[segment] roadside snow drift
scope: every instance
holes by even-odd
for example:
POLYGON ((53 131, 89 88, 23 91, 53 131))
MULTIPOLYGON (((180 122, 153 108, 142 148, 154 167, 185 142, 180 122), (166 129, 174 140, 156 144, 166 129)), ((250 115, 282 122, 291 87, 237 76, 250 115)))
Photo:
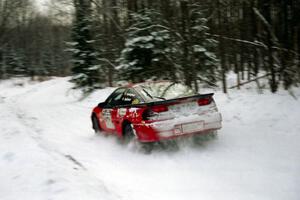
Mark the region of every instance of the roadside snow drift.
MULTIPOLYGON (((223 116, 223 127, 219 132, 218 138, 205 142, 200 145, 193 145, 189 143, 182 143, 179 150, 170 150, 154 151, 148 155, 135 150, 134 145, 124 146, 114 137, 107 137, 100 135, 95 135, 91 127, 90 114, 92 107, 104 100, 113 91, 113 87, 97 91, 85 99, 81 99, 81 92, 71 89, 72 85, 67 78, 56 78, 42 83, 32 83, 25 79, 16 79, 0 82, 0 200, 16 200, 20 199, 41 200, 92 199, 164 200, 168 199, 211 200, 237 199, 242 200, 300 200, 300 122, 300 102, 285 91, 281 91, 277 94, 264 93, 259 95, 255 90, 249 89, 238 91, 232 90, 228 96, 218 91, 214 97, 223 116)), ((300 99, 300 89, 294 89, 294 96, 300 99)))

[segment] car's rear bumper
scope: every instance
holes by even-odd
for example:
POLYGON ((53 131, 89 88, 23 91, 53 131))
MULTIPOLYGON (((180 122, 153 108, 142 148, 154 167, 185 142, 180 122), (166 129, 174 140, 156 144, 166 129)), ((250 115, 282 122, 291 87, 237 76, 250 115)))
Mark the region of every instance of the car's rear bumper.
POLYGON ((156 122, 135 124, 134 127, 139 141, 144 142, 152 142, 169 139, 173 139, 179 137, 187 136, 195 134, 205 134, 215 130, 221 129, 222 125, 222 117, 219 112, 215 112, 203 115, 195 115, 177 118, 156 122))

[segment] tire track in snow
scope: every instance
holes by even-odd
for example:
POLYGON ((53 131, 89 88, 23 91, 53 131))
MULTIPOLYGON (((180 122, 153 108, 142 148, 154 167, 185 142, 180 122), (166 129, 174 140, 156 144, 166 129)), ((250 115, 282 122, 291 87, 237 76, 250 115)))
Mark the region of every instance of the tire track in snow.
POLYGON ((28 128, 18 121, 17 117, 10 107, 9 103, 4 103, 0 105, 1 110, 0 121, 1 144, 4 155, 1 162, 6 161, 10 163, 5 163, 1 171, 1 182, 6 184, 1 185, 0 189, 1 199, 6 199, 5 197, 12 197, 10 199, 17 199, 10 196, 18 196, 24 194, 29 193, 34 197, 44 195, 45 191, 54 190, 45 196, 50 197, 57 195, 58 191, 62 191, 65 189, 63 185, 51 184, 53 185, 46 184, 48 181, 53 179, 53 175, 51 172, 57 168, 57 163, 49 153, 40 148, 40 147, 33 138, 29 137, 27 133, 29 132, 28 128), (13 189, 8 190, 4 188, 10 186, 14 185, 13 189), (23 185, 25 179, 27 184, 23 185), (34 192, 31 191, 33 188, 34 192))
POLYGON ((35 141, 36 144, 48 155, 54 160, 58 163, 64 163, 64 165, 68 165, 74 170, 80 170, 82 175, 90 181, 93 181, 95 185, 99 185, 97 187, 93 186, 97 189, 98 193, 100 188, 106 197, 110 197, 107 199, 124 199, 114 191, 110 190, 102 180, 97 177, 93 176, 85 166, 76 158, 68 153, 62 152, 53 146, 43 138, 43 129, 39 128, 36 123, 37 118, 26 115, 24 111, 19 107, 18 99, 23 96, 19 95, 14 98, 10 98, 8 103, 3 101, 6 105, 13 115, 15 115, 18 122, 24 126, 26 130, 25 131, 30 138, 35 141))
POLYGON ((5 97, 0 96, 0 103, 4 103, 5 101, 5 97))

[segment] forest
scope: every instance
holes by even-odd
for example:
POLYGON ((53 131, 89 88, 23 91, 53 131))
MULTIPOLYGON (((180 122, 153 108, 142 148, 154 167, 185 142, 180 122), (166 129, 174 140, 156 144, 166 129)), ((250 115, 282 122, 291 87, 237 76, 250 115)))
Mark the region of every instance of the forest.
POLYGON ((300 0, 162 0, 52 0, 48 2, 46 11, 38 11, 34 2, 30 0, 0 0, 0 79, 7 79, 13 77, 30 77, 34 79, 42 80, 52 76, 69 76, 76 86, 88 92, 98 88, 113 86, 122 81, 135 82, 169 79, 173 81, 181 81, 198 90, 201 85, 212 87, 220 87, 225 94, 232 87, 239 88, 250 82, 255 81, 258 87, 268 87, 274 94, 280 87, 287 89, 300 83, 300 0), (227 75, 233 71, 236 75, 237 82, 235 86, 228 86, 226 79, 227 75), (260 80, 267 80, 268 86, 261 84, 260 80))

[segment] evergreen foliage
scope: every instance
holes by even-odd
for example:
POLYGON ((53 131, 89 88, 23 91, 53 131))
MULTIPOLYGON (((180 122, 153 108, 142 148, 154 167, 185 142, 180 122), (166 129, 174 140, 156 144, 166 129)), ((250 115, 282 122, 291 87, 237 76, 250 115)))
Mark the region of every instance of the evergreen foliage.
POLYGON ((6 55, 4 58, 4 64, 6 69, 6 73, 9 75, 19 76, 23 76, 26 75, 26 69, 24 65, 24 58, 21 53, 17 51, 10 47, 8 47, 7 50, 6 55))
POLYGON ((0 78, 2 79, 17 75, 25 75, 34 78, 38 76, 73 76, 72 81, 87 91, 100 87, 105 82, 106 86, 112 86, 117 82, 125 79, 135 82, 143 81, 147 79, 165 79, 180 80, 191 86, 197 87, 201 81, 213 85, 220 85, 225 93, 228 91, 226 75, 231 71, 235 71, 237 77, 236 88, 256 80, 258 88, 262 86, 259 79, 268 79, 270 91, 275 92, 281 87, 287 89, 300 84, 300 26, 299 19, 300 7, 299 0, 279 0, 275 1, 267 0, 260 1, 254 0, 241 1, 231 0, 121 0, 51 0, 53 8, 49 13, 38 14, 31 0, 0 0, 0 47, 0 78), (66 12, 65 5, 69 6, 72 1, 74 8, 74 12, 66 12), (64 41, 71 41, 68 45, 64 41))
POLYGON ((91 4, 89 0, 77 0, 75 4, 76 13, 76 17, 73 25, 72 36, 73 42, 69 43, 70 47, 68 51, 72 52, 73 56, 73 66, 72 70, 73 76, 71 81, 75 83, 77 87, 83 88, 87 92, 100 87, 103 80, 101 76, 101 65, 97 65, 97 53, 93 46, 94 40, 92 39, 91 24, 91 17, 92 19, 91 10, 91 4))
POLYGON ((191 40, 193 44, 191 45, 193 57, 193 62, 195 69, 197 73, 197 78, 211 85, 213 85, 217 82, 218 78, 219 71, 218 73, 219 60, 215 53, 217 48, 218 42, 209 36, 209 28, 207 24, 208 20, 205 16, 203 12, 201 11, 201 7, 195 5, 195 8, 191 10, 191 26, 190 30, 191 40))
POLYGON ((142 80, 157 78, 161 79, 170 78, 176 81, 176 65, 172 59, 177 51, 174 45, 174 41, 172 37, 172 34, 163 19, 161 14, 154 10, 149 10, 147 9, 140 12, 132 14, 132 25, 127 30, 125 47, 122 51, 120 59, 119 58, 120 64, 118 68, 121 72, 121 78, 135 82, 144 81, 142 80))

